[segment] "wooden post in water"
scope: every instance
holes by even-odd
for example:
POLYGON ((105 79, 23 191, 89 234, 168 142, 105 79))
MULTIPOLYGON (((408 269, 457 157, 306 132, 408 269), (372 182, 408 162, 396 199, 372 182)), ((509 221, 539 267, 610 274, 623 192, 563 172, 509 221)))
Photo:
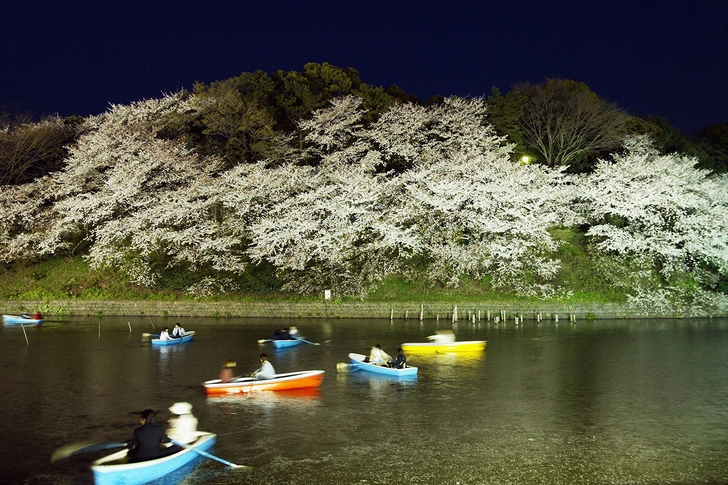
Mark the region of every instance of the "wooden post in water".
POLYGON ((129 328, 130 335, 132 332, 132 330, 130 322, 128 322, 129 328))
POLYGON ((422 303, 421 305, 419 318, 420 322, 422 322, 424 317, 424 306, 422 303))

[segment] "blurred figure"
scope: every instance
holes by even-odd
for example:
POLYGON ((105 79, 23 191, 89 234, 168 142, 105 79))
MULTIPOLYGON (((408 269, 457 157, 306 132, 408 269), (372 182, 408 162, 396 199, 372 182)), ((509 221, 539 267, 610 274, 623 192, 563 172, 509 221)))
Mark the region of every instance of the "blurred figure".
POLYGON ((370 353, 365 362, 369 362, 377 364, 385 364, 392 360, 392 357, 383 350, 380 344, 376 344, 370 351, 370 353))
POLYGON ((233 377, 233 370, 236 366, 236 362, 228 360, 224 362, 220 372, 220 380, 223 384, 231 381, 233 377))
POLYGON ((267 354, 263 353, 259 357, 261 365, 257 370, 253 372, 252 376, 257 380, 270 379, 275 377, 276 373, 274 368, 268 360, 267 354))
POLYGON ((168 327, 164 327, 164 328, 160 334, 159 339, 162 340, 170 340, 170 336, 169 334, 168 327))
POLYGON ((277 329, 275 332, 273 339, 276 340, 287 340, 291 339, 291 336, 288 329, 286 328, 282 328, 284 329, 277 329))
POLYGON ((452 330, 438 330, 435 335, 431 335, 426 338, 431 341, 435 343, 450 343, 455 342, 455 336, 452 330))
POLYGON ((153 418, 155 411, 148 409, 141 412, 140 423, 142 425, 134 430, 134 437, 126 443, 129 450, 128 456, 132 462, 152 459, 161 456, 166 448, 163 444, 171 442, 169 438, 161 427, 153 423, 153 418))
POLYGON ((192 405, 186 402, 176 402, 168 410, 174 415, 169 421, 167 435, 172 439, 187 444, 195 441, 198 436, 197 431, 198 419, 191 413, 192 405))

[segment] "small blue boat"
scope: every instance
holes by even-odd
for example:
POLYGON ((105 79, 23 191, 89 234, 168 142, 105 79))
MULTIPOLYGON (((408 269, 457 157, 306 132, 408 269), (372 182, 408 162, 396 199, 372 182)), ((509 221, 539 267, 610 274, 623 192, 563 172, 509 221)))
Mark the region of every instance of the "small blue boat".
POLYGON ((178 344, 186 343, 192 341, 193 337, 194 337, 195 331, 188 331, 183 337, 179 338, 171 338, 168 340, 162 340, 157 338, 155 339, 151 339, 151 344, 155 346, 180 345, 178 344))
POLYGON ((365 362, 366 355, 355 353, 349 353, 348 355, 354 370, 362 370, 391 377, 408 378, 416 377, 419 369, 416 367, 392 368, 385 365, 368 362, 365 362))
POLYGON ((303 340, 298 338, 293 338, 291 339, 275 339, 271 340, 272 344, 276 349, 297 346, 303 343, 303 340))
POLYGON ((173 454, 150 460, 135 462, 126 462, 128 450, 125 449, 94 461, 91 467, 93 473, 95 485, 141 485, 168 475, 183 467, 201 456, 195 450, 209 452, 215 443, 216 437, 215 433, 198 432, 199 436, 197 440, 189 444, 181 450, 173 454))
POLYGON ((42 319, 37 319, 29 316, 17 315, 3 315, 3 321, 5 325, 13 325, 22 324, 39 326, 46 320, 42 319))

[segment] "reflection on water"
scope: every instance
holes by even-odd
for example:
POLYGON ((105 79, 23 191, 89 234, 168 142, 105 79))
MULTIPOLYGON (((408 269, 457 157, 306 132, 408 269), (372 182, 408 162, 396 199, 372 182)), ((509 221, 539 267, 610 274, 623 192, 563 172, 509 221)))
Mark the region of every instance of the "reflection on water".
MULTIPOLYGON (((461 323, 454 328, 458 340, 488 340, 487 352, 408 355, 408 362, 420 370, 415 380, 394 379, 361 371, 338 373, 335 366, 349 354, 379 343, 386 349, 395 349, 403 343, 421 341, 446 325, 435 322, 264 319, 178 320, 196 331, 195 340, 187 345, 152 347, 140 334, 151 331, 150 325, 126 319, 75 318, 28 330, 28 346, 20 328, 0 330, 0 431, 10 445, 0 448, 3 483, 92 484, 88 456, 50 465, 48 457, 58 445, 85 439, 115 441, 127 438, 137 421, 129 412, 146 408, 159 409, 158 423, 169 419, 168 407, 175 401, 191 402, 201 428, 219 434, 215 454, 233 462, 254 465, 253 470, 233 471, 206 459, 184 480, 184 484, 302 483, 331 484, 408 482, 428 484, 535 483, 659 484, 728 483, 728 320, 613 321, 494 325, 488 322, 461 323), (260 352, 268 352, 277 372, 322 369, 327 373, 320 389, 207 398, 201 383, 218 376, 222 361, 236 360, 241 376, 256 368, 260 352), (276 352, 256 339, 291 323, 318 346, 304 345, 276 352)), ((158 318, 156 328, 175 322, 158 318)))
POLYGON ((311 388, 277 391, 253 391, 245 394, 212 396, 208 396, 206 401, 210 404, 224 406, 231 408, 238 406, 250 406, 273 407, 283 408, 287 406, 297 407, 308 406, 316 406, 320 404, 321 393, 320 388, 311 388))
POLYGON ((340 372, 337 376, 337 383, 341 386, 349 386, 353 391, 358 393, 364 389, 368 391, 366 395, 368 399, 374 400, 385 399, 389 397, 391 391, 401 391, 416 385, 418 381, 417 376, 393 377, 371 373, 361 370, 357 370, 352 372, 340 372))

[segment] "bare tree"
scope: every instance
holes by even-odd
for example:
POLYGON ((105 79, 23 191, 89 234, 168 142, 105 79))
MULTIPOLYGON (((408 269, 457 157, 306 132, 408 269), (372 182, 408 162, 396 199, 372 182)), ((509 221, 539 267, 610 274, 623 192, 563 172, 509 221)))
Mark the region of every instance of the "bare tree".
POLYGON ((623 127, 627 116, 614 105, 603 101, 584 84, 576 81, 556 79, 537 86, 527 85, 516 86, 515 90, 520 91, 528 97, 523 113, 518 122, 523 134, 525 144, 542 155, 544 164, 553 167, 570 165, 583 159, 591 153, 607 150, 618 146, 624 135, 623 127))
POLYGON ((16 119, 14 123, 5 123, 0 129, 0 185, 15 185, 29 182, 48 173, 58 169, 63 165, 67 150, 65 146, 74 140, 77 132, 72 122, 67 122, 61 118, 53 117, 36 123, 28 118, 16 119))

